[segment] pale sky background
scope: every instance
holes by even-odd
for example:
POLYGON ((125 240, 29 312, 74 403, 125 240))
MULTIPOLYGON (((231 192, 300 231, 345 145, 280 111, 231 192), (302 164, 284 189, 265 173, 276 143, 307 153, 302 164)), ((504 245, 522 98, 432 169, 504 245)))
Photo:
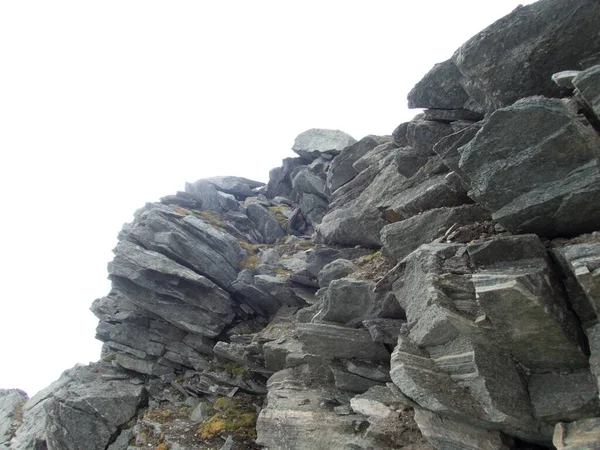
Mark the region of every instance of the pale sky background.
POLYGON ((93 339, 97 320, 88 309, 94 299, 109 293, 106 269, 119 230, 143 204, 182 189, 185 182, 216 175, 238 175, 267 182, 269 170, 290 155, 294 137, 309 128, 341 129, 359 139, 368 134, 390 134, 399 123, 409 120, 418 112, 406 110, 406 94, 435 63, 445 60, 467 39, 523 2, 514 0, 342 1, 200 1, 105 0, 47 1, 3 0, 0 4, 0 185, 2 195, 0 281, 0 388, 20 387, 32 395, 78 362, 85 363, 99 359, 101 343, 93 339))

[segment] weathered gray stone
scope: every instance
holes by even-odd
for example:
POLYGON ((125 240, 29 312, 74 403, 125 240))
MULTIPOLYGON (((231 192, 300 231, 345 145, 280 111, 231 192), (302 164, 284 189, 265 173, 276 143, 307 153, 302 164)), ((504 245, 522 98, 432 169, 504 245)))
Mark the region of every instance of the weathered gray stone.
POLYGON ((433 446, 438 449, 451 450, 509 450, 508 442, 500 432, 482 429, 472 425, 445 417, 442 417, 432 412, 419 408, 415 410, 415 419, 422 433, 433 446))
POLYGON ((202 205, 202 210, 210 210, 219 212, 230 211, 239 211, 239 205, 234 196, 220 191, 215 186, 215 185, 206 180, 199 180, 193 183, 185 183, 185 192, 193 195, 199 199, 202 205))
POLYGON ((384 381, 375 380, 349 372, 343 364, 337 363, 330 363, 329 366, 333 374, 335 385, 339 390, 344 391, 358 393, 362 393, 374 386, 384 386, 384 381))
POLYGON ((581 420, 569 423, 557 423, 555 429, 553 439, 553 443, 557 450, 596 450, 600 447, 598 444, 600 441, 600 418, 595 417, 581 420))
POLYGON ((374 292, 374 283, 350 278, 343 278, 331 281, 323 297, 322 301, 319 305, 320 309, 313 319, 314 322, 333 322, 348 326, 355 326, 361 323, 361 321, 371 316, 380 296, 374 292))
POLYGON ((269 212, 266 208, 258 204, 250 204, 247 208, 247 215, 256 225, 258 230, 264 238, 264 242, 268 244, 273 244, 278 239, 284 236, 285 232, 277 220, 269 212))
POLYGON ((414 152, 411 147, 404 147, 395 152, 395 159, 399 173, 408 178, 412 177, 422 167, 426 164, 430 157, 414 152))
POLYGON ((268 380, 267 406, 261 410, 257 423, 257 444, 270 448, 284 448, 296 450, 305 450, 343 448, 377 448, 377 441, 364 435, 359 430, 369 425, 364 416, 353 414, 337 415, 332 407, 327 406, 321 390, 308 387, 305 379, 310 378, 305 365, 277 372, 268 380))
POLYGON ((302 133, 296 137, 292 150, 300 156, 311 161, 317 158, 323 153, 335 155, 339 154, 343 149, 353 144, 357 141, 349 135, 339 130, 315 129, 311 129, 302 133))
POLYGON ((330 169, 327 174, 327 186, 330 192, 333 192, 356 176, 358 172, 354 169, 353 164, 360 158, 379 145, 385 143, 384 139, 378 136, 370 135, 363 138, 357 142, 343 149, 341 153, 333 159, 330 169))
POLYGON ((392 345, 396 343, 402 327, 407 321, 399 319, 377 318, 363 321, 363 324, 370 334, 374 342, 377 342, 392 345))
POLYGON ((373 252, 369 249, 357 248, 333 247, 320 245, 306 252, 305 267, 310 274, 316 278, 321 271, 327 265, 338 259, 353 260, 373 252))
POLYGON ((331 282, 338 279, 343 278, 351 274, 357 270, 357 266, 351 261, 344 259, 337 259, 324 266, 317 276, 319 287, 324 288, 328 287, 331 282))
POLYGON ((128 240, 137 244, 148 250, 160 253, 177 262, 182 263, 226 289, 237 276, 238 265, 244 253, 236 239, 230 235, 216 229, 206 221, 194 215, 180 215, 165 206, 155 205, 149 205, 137 212, 133 224, 125 225, 119 237, 120 240, 128 240))
POLYGON ((356 413, 371 417, 385 418, 393 415, 395 411, 405 405, 406 400, 392 391, 388 386, 373 386, 363 393, 356 396, 351 399, 351 407, 356 413))
POLYGON ((281 305, 294 306, 306 306, 306 304, 302 298, 297 295, 290 285, 288 276, 282 275, 277 275, 273 276, 269 275, 256 275, 254 278, 254 283, 257 288, 275 298, 281 305))
POLYGON ((436 208, 404 220, 387 225, 381 230, 381 240, 387 255, 398 261, 423 244, 431 242, 435 239, 444 235, 448 229, 454 225, 461 226, 489 219, 489 214, 480 205, 464 205, 459 207, 449 208, 436 208))
POLYGON ((286 158, 282 160, 282 167, 273 168, 269 173, 269 181, 265 193, 266 196, 273 199, 279 196, 287 198, 290 198, 292 194, 292 184, 291 175, 297 167, 307 164, 307 160, 297 157, 299 158, 286 158))
POLYGON ((375 165, 389 153, 394 150, 399 146, 392 142, 388 142, 377 146, 357 160, 353 165, 353 167, 358 175, 370 167, 375 165))
POLYGON ((408 95, 408 108, 415 108, 459 109, 464 107, 469 98, 467 93, 461 85, 462 76, 455 64, 450 59, 434 66, 416 86, 412 89, 408 95))
POLYGON ((482 124, 479 122, 459 130, 441 139, 434 146, 434 151, 440 158, 446 166, 456 173, 468 184, 469 180, 468 176, 460 169, 459 164, 461 154, 460 152, 462 147, 472 140, 481 128, 482 124))
POLYGON ((228 293, 218 287, 215 283, 159 253, 145 249, 123 239, 115 249, 115 258, 109 265, 108 270, 114 285, 130 302, 145 310, 149 311, 180 328, 187 331, 211 337, 217 336, 234 317, 232 300, 228 293))
POLYGON ((299 167, 292 179, 292 198, 299 204, 301 212, 306 219, 315 224, 320 222, 327 209, 328 204, 326 190, 326 185, 325 180, 317 175, 307 168, 299 167))
POLYGON ((575 86, 573 84, 573 79, 581 72, 576 70, 565 70, 556 73, 551 76, 552 80, 557 86, 571 90, 575 89, 575 86))
POLYGON ((215 177, 205 178, 204 180, 212 184, 220 191, 233 195, 239 200, 256 195, 255 189, 264 186, 264 183, 240 177, 228 176, 215 177))
POLYGON ((404 147, 409 145, 406 136, 409 122, 405 122, 398 125, 391 135, 392 141, 396 146, 400 147, 404 147))
POLYGON ((144 387, 139 384, 132 384, 130 377, 105 364, 99 363, 89 366, 77 366, 63 373, 60 379, 28 401, 25 407, 24 422, 11 445, 15 450, 26 450, 42 448, 52 448, 70 450, 104 450, 120 431, 120 427, 130 420, 141 406, 144 398, 144 387))
POLYGON ((579 96, 584 100, 585 104, 595 115, 598 120, 600 120, 600 65, 597 65, 581 72, 574 77, 572 81, 573 84, 577 89, 579 96))
POLYGON ((558 262, 567 278, 567 287, 572 287, 569 291, 571 302, 582 323, 587 324, 598 320, 600 309, 600 243, 581 243, 552 249, 552 254, 558 262))
POLYGON ((483 127, 469 143, 460 149, 461 156, 459 166, 468 176, 471 188, 468 195, 492 211, 492 217, 510 231, 516 233, 533 232, 543 235, 572 235, 595 230, 600 222, 600 173, 598 169, 598 159, 600 140, 593 130, 580 123, 560 100, 535 97, 521 100, 509 107, 497 110, 489 117, 483 127))
POLYGON ((347 328, 335 325, 311 323, 305 323, 303 324, 298 324, 298 338, 302 343, 305 351, 325 358, 345 358, 347 359, 354 358, 366 360, 383 361, 389 360, 389 353, 382 344, 374 343, 366 330, 347 328))
POLYGON ((598 399, 598 390, 594 378, 587 368, 566 374, 555 373, 533 374, 530 379, 528 388, 535 417, 553 423, 558 421, 569 422, 588 417, 600 415, 600 403, 598 399))
POLYGON ((202 200, 195 195, 187 192, 178 191, 175 195, 168 195, 170 196, 161 197, 160 201, 165 204, 172 204, 180 206, 186 208, 197 209, 201 209, 202 205, 202 200))
POLYGON ((592 374, 595 378, 597 387, 598 387, 600 391, 600 324, 597 324, 587 329, 586 328, 586 333, 590 349, 590 359, 589 357, 590 370, 592 374))
POLYGON ((474 36, 457 50, 452 59, 463 77, 461 83, 471 98, 468 108, 486 112, 509 105, 521 98, 534 95, 557 97, 563 92, 550 78, 554 73, 564 70, 577 68, 579 61, 598 52, 600 48, 600 38, 597 33, 597 24, 600 20, 600 5, 594 0, 578 0, 573 3, 566 3, 561 0, 546 0, 517 8, 511 13, 491 25, 474 36))
POLYGON ((433 151, 434 145, 444 137, 454 132, 451 126, 445 123, 436 121, 422 120, 409 122, 407 129, 407 138, 408 144, 416 153, 426 157, 433 155, 433 151))

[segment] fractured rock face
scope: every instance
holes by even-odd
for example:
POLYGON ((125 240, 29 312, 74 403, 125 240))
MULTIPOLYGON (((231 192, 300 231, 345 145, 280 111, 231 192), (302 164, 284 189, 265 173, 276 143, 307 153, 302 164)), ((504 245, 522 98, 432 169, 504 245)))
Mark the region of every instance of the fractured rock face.
POLYGON ((580 123, 560 100, 535 97, 521 100, 509 107, 497 110, 489 117, 474 139, 460 149, 459 169, 466 174, 471 188, 469 196, 490 210, 493 218, 514 234, 532 232, 547 236, 572 235, 595 230, 600 222, 600 174, 598 167, 600 140, 592 129, 580 123))
POLYGON ((575 389, 583 389, 586 400, 570 402, 555 401, 551 407, 543 406, 552 396, 534 402, 536 418, 530 404, 525 370, 543 375, 551 370, 586 369, 588 357, 583 349, 582 333, 547 258, 545 248, 536 236, 509 236, 467 245, 447 244, 426 244, 406 257, 404 275, 394 286, 396 296, 406 311, 408 322, 408 335, 401 335, 392 357, 391 376, 403 393, 423 407, 442 414, 448 414, 484 428, 494 428, 524 439, 544 443, 550 438, 549 430, 540 419, 551 420, 542 410, 552 410, 552 419, 563 417, 577 417, 578 411, 587 411, 596 389, 591 377, 584 386, 573 378, 563 379, 575 389))

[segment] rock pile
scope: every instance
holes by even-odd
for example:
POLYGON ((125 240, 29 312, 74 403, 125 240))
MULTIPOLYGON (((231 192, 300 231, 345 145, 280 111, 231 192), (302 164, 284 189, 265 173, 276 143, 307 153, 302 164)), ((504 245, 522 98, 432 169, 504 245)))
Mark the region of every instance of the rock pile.
POLYGON ((292 149, 298 154, 270 172, 268 185, 239 177, 215 177, 186 184, 185 190, 144 206, 123 229, 108 268, 113 289, 91 306, 99 320, 96 337, 104 343, 100 362, 67 370, 60 379, 30 400, 20 391, 0 391, 0 448, 90 450, 175 449, 466 449, 489 450, 554 448, 572 450, 596 447, 600 441, 600 167, 600 4, 594 0, 543 0, 517 9, 469 40, 447 61, 435 66, 409 94, 409 106, 426 110, 388 136, 367 136, 358 141, 341 131, 314 129, 298 135, 292 149))

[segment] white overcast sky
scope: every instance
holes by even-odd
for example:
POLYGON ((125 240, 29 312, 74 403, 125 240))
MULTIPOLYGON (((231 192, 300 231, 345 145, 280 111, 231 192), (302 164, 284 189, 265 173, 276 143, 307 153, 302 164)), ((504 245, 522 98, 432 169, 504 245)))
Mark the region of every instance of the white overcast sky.
POLYGON ((183 188, 183 182, 214 175, 239 175, 267 182, 269 169, 292 154, 290 148, 296 135, 310 127, 341 129, 358 139, 368 134, 390 134, 396 126, 417 114, 406 109, 406 93, 436 63, 447 59, 465 40, 522 3, 516 0, 312 1, 189 1, 115 0, 37 1, 5 0, 0 3, 0 190, 2 196, 0 280, 0 388, 24 388, 31 396, 76 363, 99 359, 100 343, 93 339, 97 321, 88 309, 93 300, 109 292, 106 269, 119 230, 143 204, 183 188))

